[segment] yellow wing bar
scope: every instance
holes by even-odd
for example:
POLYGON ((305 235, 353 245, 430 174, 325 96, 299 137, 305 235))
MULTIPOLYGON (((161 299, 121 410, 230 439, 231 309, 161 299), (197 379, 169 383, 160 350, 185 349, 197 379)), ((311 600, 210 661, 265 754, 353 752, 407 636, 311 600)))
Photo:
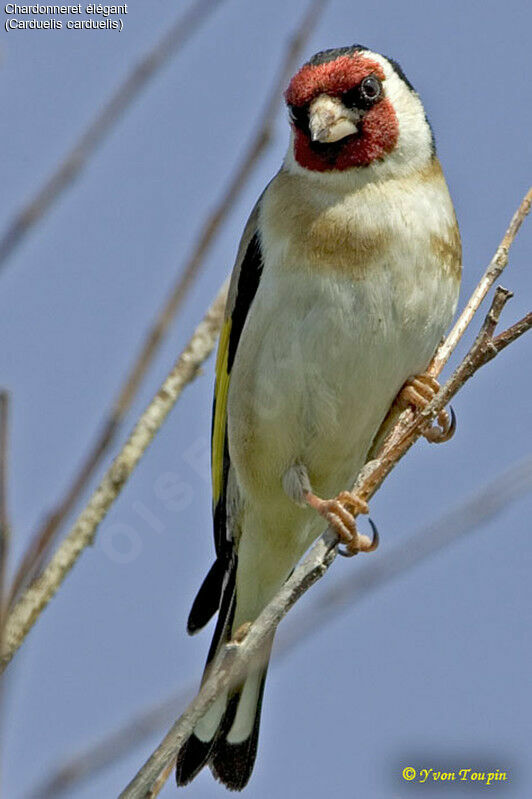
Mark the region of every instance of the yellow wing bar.
POLYGON ((223 489, 223 469, 224 449, 226 430, 227 408, 227 401, 230 378, 228 371, 228 355, 229 343, 232 321, 229 317, 224 323, 220 337, 217 356, 216 367, 215 400, 212 440, 212 473, 213 505, 216 506, 223 489))

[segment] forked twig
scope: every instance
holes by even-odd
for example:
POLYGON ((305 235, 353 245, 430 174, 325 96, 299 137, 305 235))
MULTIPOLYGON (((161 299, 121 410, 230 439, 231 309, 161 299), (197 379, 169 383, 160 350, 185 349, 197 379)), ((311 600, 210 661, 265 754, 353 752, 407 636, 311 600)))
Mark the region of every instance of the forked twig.
POLYGON ((532 203, 532 188, 530 188, 516 211, 500 244, 489 265, 452 329, 437 351, 428 369, 431 374, 436 377, 440 374, 445 364, 457 345, 489 290, 498 278, 507 265, 509 250, 524 220, 530 211, 532 203))

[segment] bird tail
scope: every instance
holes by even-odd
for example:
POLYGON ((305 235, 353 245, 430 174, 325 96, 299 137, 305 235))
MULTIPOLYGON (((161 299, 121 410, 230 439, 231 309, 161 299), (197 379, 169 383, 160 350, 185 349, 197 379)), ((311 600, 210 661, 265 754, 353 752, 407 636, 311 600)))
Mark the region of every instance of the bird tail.
MULTIPOLYGON (((253 769, 257 748, 262 700, 271 646, 270 642, 260 665, 249 671, 242 683, 232 687, 218 698, 199 722, 179 752, 176 765, 176 780, 178 786, 185 785, 192 781, 204 766, 208 765, 214 777, 231 790, 242 790, 249 780, 253 769)), ((221 594, 220 610, 204 673, 204 678, 212 661, 221 647, 231 636, 236 601, 235 588, 236 562, 229 572, 227 582, 221 594)))

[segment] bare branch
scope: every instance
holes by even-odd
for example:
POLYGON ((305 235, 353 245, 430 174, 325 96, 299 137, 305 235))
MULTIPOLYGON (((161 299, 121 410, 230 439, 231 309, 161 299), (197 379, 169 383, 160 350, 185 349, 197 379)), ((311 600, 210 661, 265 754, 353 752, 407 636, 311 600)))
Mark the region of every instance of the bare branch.
POLYGON ((518 338, 532 326, 532 313, 529 313, 519 321, 498 335, 493 340, 493 345, 499 353, 500 351, 518 338))
MULTIPOLYGON (((459 317, 444 340, 438 348, 426 371, 434 377, 438 377, 469 325, 489 290, 508 264, 508 256, 509 250, 524 220, 530 211, 532 200, 532 188, 530 188, 522 200, 519 207, 513 216, 504 236, 493 257, 459 317)), ((377 442, 376 447, 371 451, 370 456, 381 455, 383 447, 391 445, 402 437, 413 422, 415 412, 409 408, 399 414, 393 405, 376 438, 377 442)))
POLYGON ((141 416, 128 440, 110 467, 68 535, 59 547, 43 573, 28 589, 9 614, 6 624, 4 649, 2 655, 2 670, 8 664, 42 611, 55 593, 83 550, 92 543, 98 526, 121 491, 127 480, 187 384, 193 380, 202 364, 214 348, 222 322, 227 290, 226 282, 173 368, 150 404, 141 416))
POLYGON ((5 586, 5 576, 10 532, 7 489, 8 481, 8 439, 9 417, 9 394, 1 389, 0 394, 0 642, 3 636, 6 607, 5 586))
MULTIPOLYGON (((336 556, 337 536, 328 529, 323 536, 315 543, 280 591, 252 624, 242 642, 231 641, 220 652, 196 697, 172 727, 161 743, 122 793, 119 799, 146 799, 157 795, 181 747, 193 730, 196 724, 219 695, 231 685, 237 683, 261 655, 261 651, 274 633, 279 622, 302 594, 326 572, 336 556)), ((422 412, 418 414, 406 429, 400 418, 377 458, 366 465, 353 487, 353 493, 365 500, 371 498, 391 471, 448 402, 474 373, 497 354, 492 335, 503 307, 511 295, 506 289, 498 288, 480 332, 466 356, 446 383, 422 412)), ((521 335, 529 328, 520 321, 521 335)))
POLYGON ((334 559, 336 539, 328 530, 315 544, 274 598, 250 627, 242 643, 230 643, 223 648, 219 659, 203 684, 201 690, 132 781, 120 795, 119 799, 129 799, 155 796, 162 785, 160 778, 174 761, 177 753, 203 715, 221 692, 243 677, 252 662, 262 658, 265 643, 274 633, 279 623, 293 605, 327 570, 334 559))
POLYGON ((218 233, 245 186, 254 168, 270 143, 277 110, 283 90, 325 5, 328 0, 315 0, 309 7, 296 33, 289 39, 276 77, 262 112, 259 116, 260 121, 245 152, 219 202, 204 222, 190 256, 163 306, 158 313, 147 334, 136 359, 113 406, 110 410, 93 445, 63 498, 47 516, 43 523, 34 533, 16 573, 11 587, 10 606, 14 604, 21 592, 34 578, 41 567, 64 521, 71 511, 116 437, 120 425, 137 395, 143 379, 193 282, 197 276, 218 233))
MULTIPOLYGON (((512 295, 506 289, 498 288, 480 331, 471 348, 455 371, 424 410, 415 416, 412 422, 405 424, 402 416, 386 440, 380 454, 364 467, 353 489, 353 493, 365 500, 371 498, 387 476, 440 412, 471 377, 479 369, 493 358, 506 344, 497 347, 491 334, 494 329, 504 305, 512 295)), ((512 341, 529 330, 532 322, 526 323, 530 314, 514 326, 512 341)), ((505 337, 508 331, 500 335, 505 337)))
POLYGON ((516 211, 502 240, 485 272, 452 329, 438 350, 429 368, 430 373, 437 377, 457 345, 489 290, 507 266, 509 250, 524 220, 530 211, 532 202, 532 188, 530 188, 516 211))
POLYGON ((67 187, 73 183, 90 157, 102 141, 156 73, 186 42, 209 13, 213 12, 222 0, 198 0, 195 4, 177 20, 158 42, 140 61, 132 70, 89 125, 56 170, 35 195, 15 216, 8 225, 0 239, 0 266, 4 263, 15 248, 34 225, 43 217, 67 187))
MULTIPOLYGON (((478 491, 469 499, 459 504, 441 518, 425 526, 378 558, 365 559, 355 581, 350 570, 340 579, 336 578, 331 587, 292 621, 282 627, 275 648, 273 666, 302 641, 309 637, 330 618, 346 611, 374 591, 423 562, 428 558, 483 526, 532 489, 532 456, 511 466, 478 491)), ((56 799, 60 794, 72 792, 75 788, 127 754, 137 745, 165 726, 195 691, 191 685, 181 691, 136 714, 119 728, 73 755, 47 778, 42 785, 29 795, 34 799, 56 799)))

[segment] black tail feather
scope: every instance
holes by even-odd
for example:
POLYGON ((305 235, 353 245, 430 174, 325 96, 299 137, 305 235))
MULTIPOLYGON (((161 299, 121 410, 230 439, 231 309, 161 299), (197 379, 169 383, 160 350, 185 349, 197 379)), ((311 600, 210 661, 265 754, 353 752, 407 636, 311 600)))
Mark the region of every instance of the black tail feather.
POLYGON ((178 786, 183 786, 191 782, 207 762, 214 742, 213 740, 205 743, 199 739, 196 735, 192 734, 188 739, 179 752, 176 763, 176 782, 178 786))
POLYGON ((266 676, 266 668, 262 676, 256 710, 254 724, 251 735, 244 741, 233 745, 226 740, 235 716, 240 696, 239 692, 233 696, 222 720, 218 734, 208 760, 210 769, 214 777, 226 786, 229 790, 240 791, 247 785, 252 773, 256 757, 260 724, 262 702, 266 676))
MULTIPOLYGON (((234 744, 228 741, 246 681, 232 690, 224 712, 217 729, 210 740, 204 741, 192 733, 179 752, 176 764, 176 781, 178 786, 187 785, 207 763, 214 777, 225 785, 229 790, 238 791, 243 789, 249 781, 256 757, 260 724, 261 708, 269 656, 272 640, 265 647, 262 661, 248 677, 257 680, 255 714, 250 735, 244 740, 234 744)), ((208 591, 221 592, 220 608, 216 627, 207 658, 203 680, 208 672, 209 665, 215 657, 222 643, 228 640, 231 634, 236 602, 235 584, 237 561, 235 556, 224 568, 226 578, 224 588, 219 588, 220 571, 217 560, 207 576, 194 603, 189 619, 189 631, 194 631, 210 610, 214 603, 208 591)), ((248 709, 253 713, 253 705, 248 709)))
MULTIPOLYGON (((176 781, 178 786, 185 785, 194 779, 207 762, 216 738, 216 733, 210 741, 202 741, 193 732, 179 751, 176 763, 176 781)), ((210 663, 213 659, 222 641, 229 639, 235 607, 235 581, 237 560, 235 556, 233 561, 226 565, 228 576, 221 600, 219 613, 214 634, 207 657, 203 679, 210 663)), ((211 569, 200 590, 200 595, 215 569, 217 561, 211 569)), ((197 602, 197 598, 192 608, 191 615, 197 602)))
POLYGON ((217 558, 204 580, 192 605, 187 622, 187 632, 192 635, 206 625, 211 618, 218 609, 220 605, 224 578, 227 568, 227 560, 221 558, 217 558))

